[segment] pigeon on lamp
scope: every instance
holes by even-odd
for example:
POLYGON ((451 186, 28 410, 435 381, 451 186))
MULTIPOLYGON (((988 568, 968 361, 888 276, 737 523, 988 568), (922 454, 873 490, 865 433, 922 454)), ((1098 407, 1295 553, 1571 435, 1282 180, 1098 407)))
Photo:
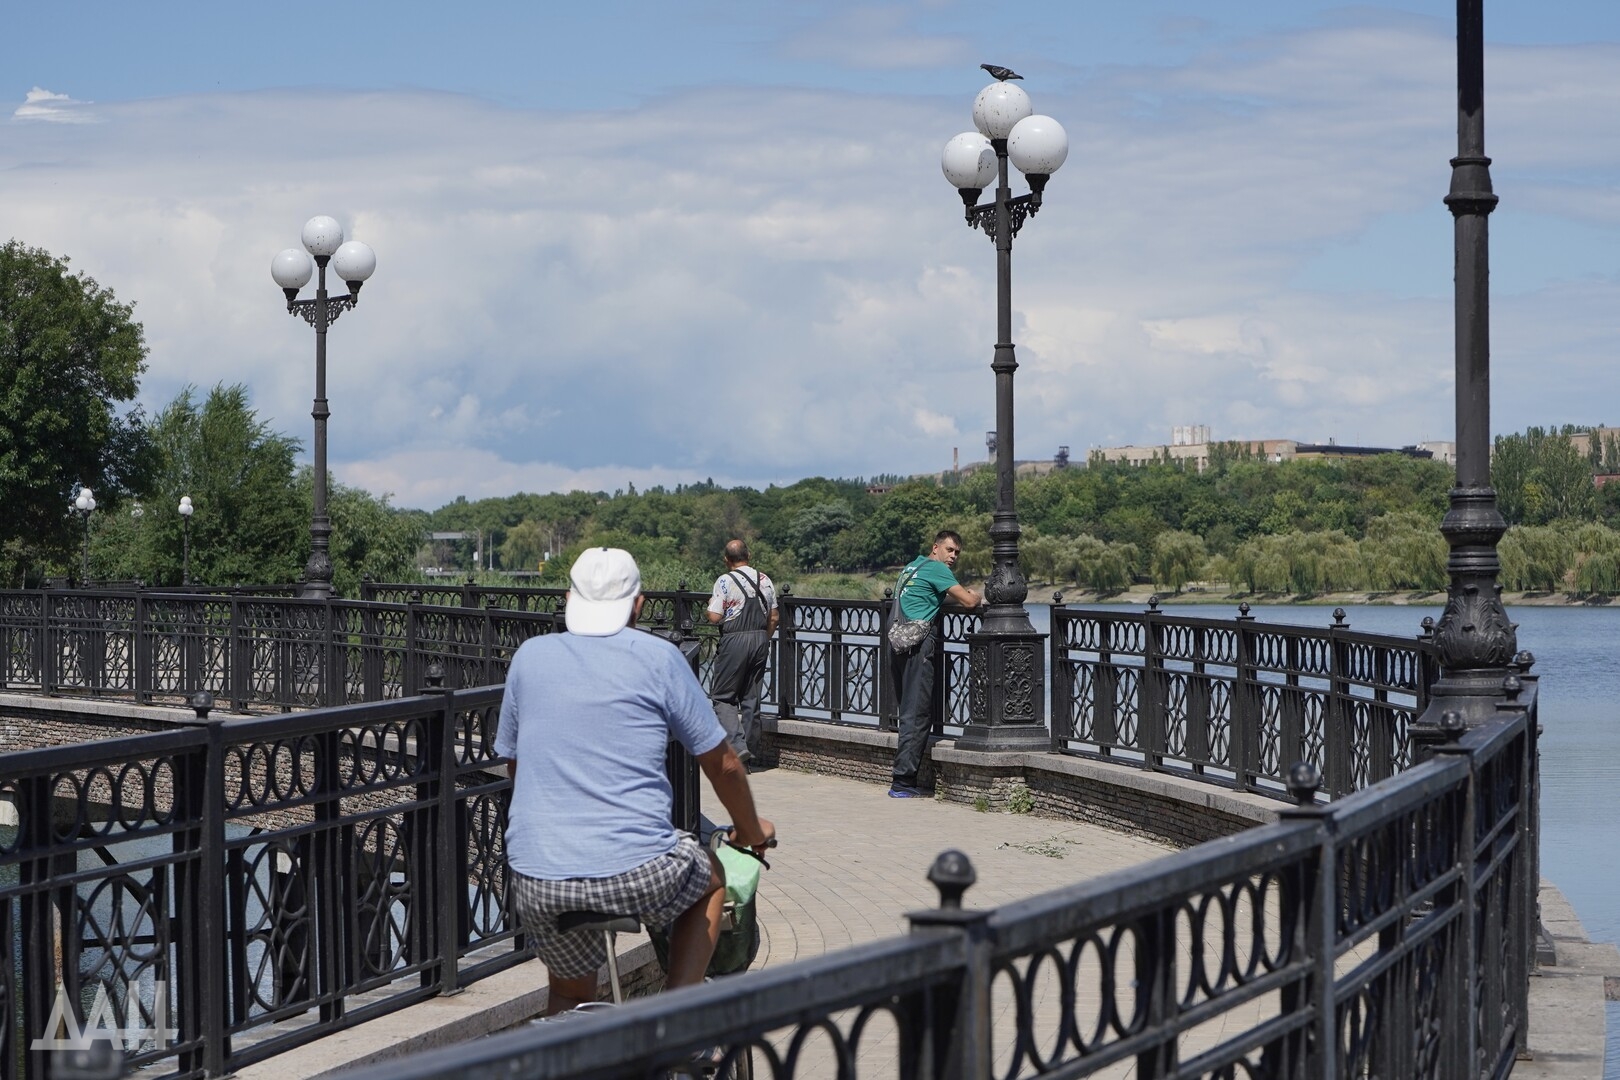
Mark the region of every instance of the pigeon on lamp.
POLYGON ((1021 80, 1022 77, 1008 68, 990 64, 981 64, 981 68, 1000 81, 1015 80, 1021 80))

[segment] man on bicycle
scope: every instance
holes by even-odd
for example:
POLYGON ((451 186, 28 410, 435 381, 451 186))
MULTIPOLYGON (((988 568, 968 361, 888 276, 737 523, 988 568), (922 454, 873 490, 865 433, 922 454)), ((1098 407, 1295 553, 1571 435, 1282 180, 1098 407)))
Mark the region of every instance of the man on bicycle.
POLYGON ((551 975, 547 1016, 596 999, 597 973, 607 957, 600 933, 559 931, 555 916, 567 910, 593 910, 636 916, 651 928, 669 927, 668 987, 701 983, 720 932, 725 890, 721 865, 695 838, 672 827, 673 794, 665 767, 667 741, 673 736, 693 753, 735 826, 734 841, 762 853, 774 836, 774 825, 756 813, 745 765, 739 760, 687 661, 673 643, 633 628, 642 605, 639 569, 627 551, 602 547, 585 550, 572 567, 564 617, 568 633, 537 636, 521 645, 510 665, 494 749, 510 760, 513 785, 506 838, 511 904, 551 975))

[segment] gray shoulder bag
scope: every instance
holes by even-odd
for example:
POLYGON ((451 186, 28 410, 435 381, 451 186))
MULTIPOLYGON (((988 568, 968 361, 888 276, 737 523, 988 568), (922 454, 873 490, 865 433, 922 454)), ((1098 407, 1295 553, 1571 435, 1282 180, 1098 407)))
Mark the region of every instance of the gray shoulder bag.
POLYGON ((908 655, 915 651, 931 630, 933 621, 908 619, 902 616, 900 603, 902 594, 916 576, 917 568, 911 568, 909 574, 903 575, 897 586, 892 605, 891 616, 887 637, 892 652, 896 655, 908 655))

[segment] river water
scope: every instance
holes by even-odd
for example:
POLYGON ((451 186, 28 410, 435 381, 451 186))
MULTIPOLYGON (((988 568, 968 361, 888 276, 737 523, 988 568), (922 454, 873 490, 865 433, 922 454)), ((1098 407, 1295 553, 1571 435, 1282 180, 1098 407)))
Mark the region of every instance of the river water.
MULTIPOLYGON (((1620 862, 1608 845, 1615 841, 1616 797, 1620 787, 1620 610, 1580 607, 1509 607, 1509 615, 1518 625, 1518 646, 1537 657, 1532 671, 1539 676, 1539 715, 1544 731, 1541 741, 1542 823, 1541 872, 1569 898, 1592 941, 1620 942, 1620 862)), ((1345 607, 1348 623, 1357 630, 1392 635, 1417 635, 1423 617, 1440 618, 1440 606, 1369 605, 1345 607)), ((1290 605, 1255 607, 1251 612, 1260 621, 1324 627, 1332 624, 1331 607, 1290 605)), ((1620 1080, 1620 1002, 1609 1005, 1606 1080, 1620 1080)), ((1226 619, 1237 613, 1231 605, 1175 605, 1160 609, 1172 614, 1226 619)), ((1047 608, 1031 606, 1032 619, 1043 632, 1049 624, 1047 608)))

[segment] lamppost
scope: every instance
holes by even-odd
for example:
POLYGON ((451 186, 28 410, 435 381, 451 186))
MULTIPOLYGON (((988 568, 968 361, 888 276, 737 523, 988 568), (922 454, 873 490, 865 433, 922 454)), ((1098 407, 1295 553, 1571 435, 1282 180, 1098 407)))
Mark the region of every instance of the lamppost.
POLYGON ((1497 205, 1484 148, 1483 99, 1483 21, 1481 0, 1459 0, 1457 7, 1458 151, 1453 159, 1450 189, 1444 201, 1454 218, 1454 261, 1456 480, 1441 530, 1449 546, 1447 604, 1433 635, 1442 668, 1424 719, 1436 723, 1444 711, 1455 711, 1470 725, 1493 717, 1517 649, 1516 633, 1500 599, 1498 542, 1507 529, 1490 480, 1488 216, 1497 205))
POLYGON ((1021 749, 1044 743, 1044 650, 1024 605, 1029 590, 1019 565, 1019 526, 1014 504, 1015 462, 1013 376, 1017 367, 1012 339, 1011 258, 1013 240, 1029 217, 1040 211, 1046 181, 1065 161, 1069 147, 1063 127, 1050 117, 1034 114, 1029 95, 1008 80, 1021 78, 1005 68, 981 65, 997 79, 978 94, 972 110, 976 131, 956 135, 947 143, 942 156, 943 173, 961 195, 969 228, 981 229, 993 240, 997 255, 997 337, 991 366, 996 378, 996 426, 993 440, 998 492, 990 532, 994 565, 984 587, 986 605, 979 633, 969 635, 969 722, 958 745, 970 749, 1021 749), (1025 176, 1030 192, 1014 198, 1009 187, 1009 159, 1025 176), (979 196, 994 181, 994 199, 980 206, 979 196))
POLYGON ((90 580, 89 559, 90 515, 95 509, 97 504, 91 489, 82 486, 72 505, 83 514, 84 533, 82 561, 82 585, 88 585, 90 580))
POLYGON ((330 522, 327 515, 326 425, 329 413, 326 397, 326 336, 328 327, 341 313, 354 307, 362 284, 375 271, 375 253, 361 241, 345 242, 342 228, 333 217, 316 216, 304 224, 301 237, 305 249, 287 248, 273 258, 272 277, 285 293, 288 313, 303 317, 316 330, 316 386, 312 412, 314 423, 313 502, 311 529, 311 550, 306 566, 302 596, 323 599, 332 594, 332 567, 329 552, 330 522), (325 280, 328 263, 350 291, 341 297, 329 297, 325 280), (298 292, 312 277, 311 256, 318 274, 315 298, 299 301, 298 292))
POLYGON ((189 521, 195 509, 189 496, 182 496, 177 509, 182 518, 183 526, 183 576, 182 583, 186 586, 190 586, 189 571, 189 521))

